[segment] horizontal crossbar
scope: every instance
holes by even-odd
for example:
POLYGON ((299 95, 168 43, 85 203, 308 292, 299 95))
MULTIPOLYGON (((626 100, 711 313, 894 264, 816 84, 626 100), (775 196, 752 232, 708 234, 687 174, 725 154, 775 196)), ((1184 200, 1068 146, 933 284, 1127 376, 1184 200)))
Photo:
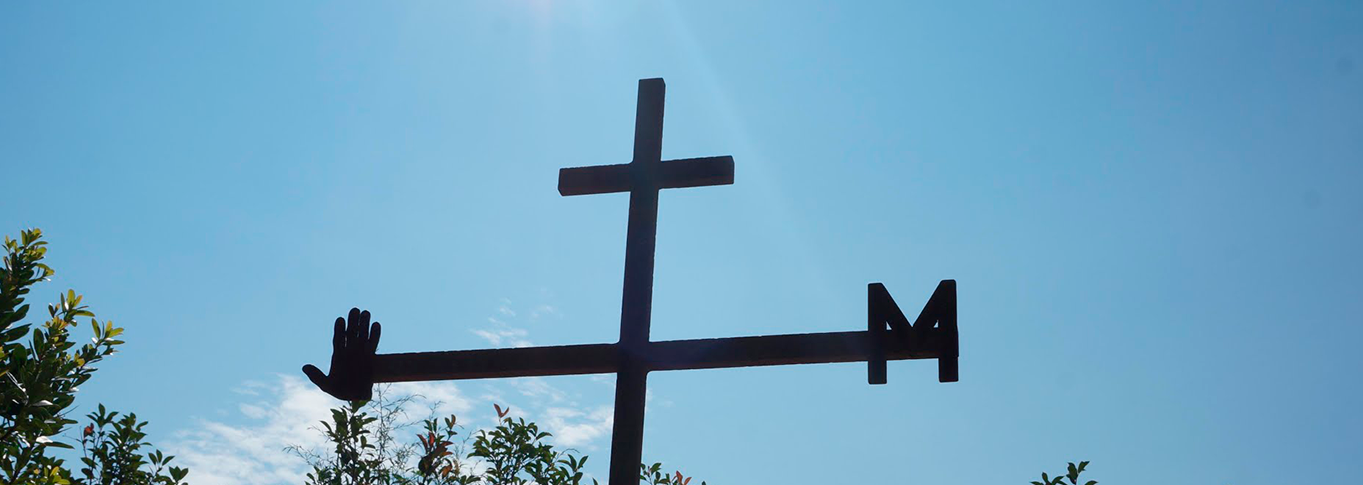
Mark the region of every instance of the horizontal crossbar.
MULTIPOLYGON (((614 373, 623 359, 622 348, 616 344, 574 345, 499 349, 385 354, 375 355, 374 382, 396 382, 614 373)), ((800 334, 649 342, 640 358, 653 371, 850 362, 868 361, 872 348, 868 331, 800 334)), ((929 359, 941 357, 942 342, 937 334, 928 334, 924 340, 911 344, 893 337, 885 341, 886 360, 929 359)))
MULTIPOLYGON (((656 178, 657 188, 662 189, 734 184, 734 162, 732 156, 720 156, 664 161, 657 165, 658 174, 648 174, 656 178)), ((560 169, 558 189, 562 196, 584 195, 630 191, 634 184, 631 164, 609 165, 566 168, 560 169)))

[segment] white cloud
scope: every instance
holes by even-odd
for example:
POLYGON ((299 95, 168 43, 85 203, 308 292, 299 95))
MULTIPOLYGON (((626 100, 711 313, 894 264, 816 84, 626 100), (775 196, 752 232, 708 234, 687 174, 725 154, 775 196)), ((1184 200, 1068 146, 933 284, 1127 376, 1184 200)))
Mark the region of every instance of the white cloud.
MULTIPOLYGON (((515 327, 496 317, 491 316, 486 319, 492 326, 488 328, 470 330, 471 332, 487 341, 494 346, 527 347, 534 345, 528 339, 528 331, 522 328, 515 327)), ((497 312, 504 317, 513 318, 518 314, 509 307, 510 300, 503 298, 497 312)))
POLYGON ((253 396, 259 395, 261 389, 269 387, 266 383, 255 380, 249 380, 244 382, 238 387, 231 389, 235 393, 253 396))
POLYGON ((403 410, 409 417, 418 418, 430 415, 439 416, 447 416, 451 414, 462 415, 469 413, 474 407, 471 401, 463 395, 455 384, 447 382, 408 382, 391 384, 390 391, 396 396, 402 396, 409 395, 414 397, 403 410))
POLYGON ((476 335, 486 340, 493 346, 502 346, 504 343, 512 347, 528 347, 534 345, 527 339, 528 333, 526 330, 512 327, 502 324, 498 328, 486 329, 478 329, 471 331, 476 335))
POLYGON ((177 432, 164 449, 176 456, 177 464, 191 469, 190 480, 197 485, 227 485, 231 484, 266 485, 303 482, 305 470, 302 460, 284 451, 288 445, 316 446, 322 442, 321 435, 310 428, 330 415, 328 410, 338 402, 302 379, 290 376, 279 376, 279 383, 271 389, 251 388, 255 395, 270 391, 275 401, 240 405, 247 424, 235 426, 200 418, 194 428, 177 432))
MULTIPOLYGON (((195 427, 174 433, 163 449, 176 456, 176 464, 191 469, 189 480, 196 485, 274 485, 303 483, 308 467, 302 459, 284 449, 290 446, 325 451, 325 441, 318 429, 319 423, 330 419, 329 410, 342 404, 299 377, 279 375, 275 384, 256 383, 243 397, 253 401, 236 404, 237 414, 217 419, 197 418, 195 427)), ((465 396, 455 384, 447 382, 394 383, 385 391, 391 397, 413 396, 402 409, 409 420, 454 414, 460 417, 460 423, 474 428, 465 430, 467 436, 476 433, 478 426, 490 425, 495 420, 491 402, 510 409, 510 416, 536 422, 553 435, 551 441, 556 447, 592 451, 606 447, 612 427, 613 410, 610 405, 579 406, 572 395, 541 378, 523 378, 489 386, 476 400, 465 396)))
POLYGON ((528 377, 526 378, 516 379, 511 381, 511 385, 517 389, 521 394, 531 399, 538 404, 557 403, 564 401, 568 398, 567 393, 550 384, 542 378, 538 377, 528 377))
POLYGON ((594 442, 611 431, 613 420, 613 406, 601 406, 587 412, 571 408, 552 407, 545 410, 542 425, 552 434, 555 445, 570 448, 587 447, 595 450, 594 442))
POLYGON ((530 311, 529 316, 532 320, 537 319, 543 316, 553 316, 557 317, 561 315, 555 307, 545 304, 543 304, 536 307, 530 311))
MULTIPOLYGON (((198 418, 195 428, 177 431, 164 449, 176 457, 175 464, 191 469, 190 481, 197 485, 267 485, 303 483, 308 469, 302 459, 284 450, 290 445, 312 450, 324 445, 324 439, 317 429, 319 422, 330 419, 330 409, 342 404, 299 377, 280 375, 276 384, 251 386, 254 392, 245 394, 268 400, 238 404, 240 415, 230 420, 241 424, 198 418)), ((396 383, 388 389, 395 396, 414 396, 403 409, 409 419, 467 413, 472 409, 470 401, 451 382, 396 383)))
POLYGON ((242 404, 238 406, 241 413, 252 419, 263 419, 268 413, 265 409, 259 406, 250 404, 242 404))

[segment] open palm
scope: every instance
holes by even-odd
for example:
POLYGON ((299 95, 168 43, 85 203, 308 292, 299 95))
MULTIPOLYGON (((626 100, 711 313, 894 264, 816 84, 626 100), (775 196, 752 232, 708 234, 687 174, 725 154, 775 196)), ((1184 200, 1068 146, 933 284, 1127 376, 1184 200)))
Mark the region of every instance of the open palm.
POLYGON ((373 374, 373 362, 381 332, 381 325, 377 322, 370 323, 371 314, 353 307, 346 318, 337 318, 334 325, 333 344, 333 351, 329 375, 310 364, 304 366, 302 370, 320 389, 338 399, 349 401, 370 400, 372 396, 373 374))

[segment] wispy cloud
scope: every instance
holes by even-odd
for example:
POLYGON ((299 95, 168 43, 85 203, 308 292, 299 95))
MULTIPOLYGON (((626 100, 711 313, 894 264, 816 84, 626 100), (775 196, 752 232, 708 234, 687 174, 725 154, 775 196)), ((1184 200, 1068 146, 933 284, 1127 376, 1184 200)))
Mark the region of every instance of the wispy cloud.
POLYGON ((322 444, 321 436, 311 428, 328 416, 330 408, 336 404, 335 400, 301 379, 290 376, 279 376, 278 382, 269 389, 252 386, 248 388, 256 397, 268 393, 268 401, 239 404, 238 409, 246 419, 243 425, 230 425, 222 422, 200 418, 195 427, 177 432, 164 448, 177 457, 176 462, 191 469, 191 480, 198 485, 227 485, 232 484, 267 485, 304 482, 305 467, 302 460, 284 451, 289 445, 314 446, 322 444))
POLYGON ((527 347, 533 345, 528 339, 528 332, 523 329, 511 327, 501 322, 494 319, 488 319, 496 325, 492 328, 480 329, 472 330, 472 333, 484 339, 494 346, 527 347))
POLYGON ((552 316, 557 317, 561 316, 558 310, 553 306, 545 304, 540 304, 529 311, 529 319, 535 320, 547 316, 552 316))
POLYGON ((515 311, 510 308, 511 300, 503 298, 500 305, 497 310, 499 314, 509 317, 514 317, 517 315, 515 311))
POLYGON ((529 377, 510 381, 510 385, 514 388, 522 395, 528 398, 533 402, 540 404, 551 404, 560 403, 568 399, 568 394, 556 387, 551 385, 545 379, 538 377, 529 377))
MULTIPOLYGON (((306 463, 285 449, 291 445, 310 450, 324 445, 324 439, 317 429, 321 421, 329 420, 329 410, 342 404, 297 376, 278 375, 276 383, 266 384, 256 382, 245 384, 243 394, 259 399, 237 404, 239 415, 230 420, 214 420, 199 418, 193 428, 177 431, 164 449, 176 456, 177 464, 190 468, 192 482, 198 485, 240 484, 255 485, 296 484, 305 481, 306 463)), ((430 415, 464 414, 472 410, 471 402, 452 383, 402 383, 392 385, 388 390, 395 396, 414 396, 402 410, 413 419, 430 415)))
MULTIPOLYGON (((534 345, 528 338, 528 331, 523 328, 516 327, 506 321, 515 318, 518 313, 511 307, 512 301, 502 297, 496 310, 498 315, 486 318, 492 326, 484 328, 471 330, 471 332, 487 341, 493 346, 504 347, 528 347, 534 345)), ((531 311, 531 318, 536 319, 540 315, 535 311, 531 311)), ((535 308, 547 307, 547 304, 535 308)))
POLYGON ((595 442, 611 431, 613 422, 613 406, 600 406, 587 411, 572 408, 554 407, 546 409, 543 414, 542 426, 554 435, 555 443, 560 446, 572 448, 585 448, 589 450, 596 449, 595 442))

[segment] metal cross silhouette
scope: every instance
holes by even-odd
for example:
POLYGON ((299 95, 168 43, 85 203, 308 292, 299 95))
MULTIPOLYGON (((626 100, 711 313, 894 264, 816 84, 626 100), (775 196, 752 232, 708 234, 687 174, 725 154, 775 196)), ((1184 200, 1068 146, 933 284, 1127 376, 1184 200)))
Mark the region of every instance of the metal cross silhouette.
POLYGON ((886 360, 938 359, 939 382, 957 381, 958 343, 955 280, 942 280, 917 318, 910 323, 881 283, 868 285, 868 330, 840 332, 650 342, 649 338, 658 201, 660 189, 733 184, 734 160, 728 156, 661 161, 665 84, 661 78, 639 81, 633 160, 627 164, 560 169, 558 189, 562 196, 630 192, 630 198, 620 332, 618 343, 478 350, 384 354, 375 354, 381 326, 369 323, 370 314, 355 309, 335 322, 331 375, 309 364, 303 370, 321 389, 342 400, 369 400, 373 383, 608 373, 617 373, 609 485, 637 484, 641 458, 647 374, 652 371, 867 361, 869 384, 886 383, 886 360))

